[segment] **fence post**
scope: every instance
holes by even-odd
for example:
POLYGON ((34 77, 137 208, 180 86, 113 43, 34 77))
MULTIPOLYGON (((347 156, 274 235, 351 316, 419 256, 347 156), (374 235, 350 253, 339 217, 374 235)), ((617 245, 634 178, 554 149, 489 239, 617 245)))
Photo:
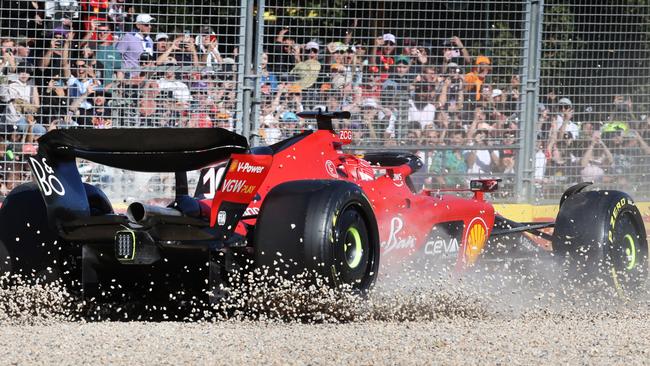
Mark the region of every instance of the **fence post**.
POLYGON ((522 83, 524 94, 522 110, 523 117, 520 127, 521 134, 520 139, 519 158, 517 162, 516 186, 517 198, 518 202, 532 202, 534 198, 534 180, 536 141, 537 104, 539 97, 539 87, 541 52, 541 43, 543 7, 543 0, 528 0, 526 7, 526 35, 524 41, 524 48, 523 63, 524 73, 522 83))
POLYGON ((253 84, 253 97, 250 106, 250 125, 252 129, 247 136, 248 137, 250 146, 255 146, 259 144, 259 139, 258 132, 260 127, 260 123, 259 119, 260 115, 260 96, 261 94, 259 78, 261 77, 261 59, 263 51, 264 34, 264 22, 265 0, 258 0, 256 25, 255 30, 255 37, 254 46, 255 50, 253 54, 253 67, 254 75, 249 75, 248 78, 253 84))
POLYGON ((238 73, 238 85, 241 85, 241 91, 238 95, 237 102, 237 109, 241 114, 241 125, 236 125, 236 131, 244 136, 249 137, 251 132, 251 105, 253 89, 251 74, 253 74, 252 66, 253 54, 253 46, 254 0, 243 0, 240 9, 240 31, 239 40, 240 50, 239 65, 242 69, 238 73))

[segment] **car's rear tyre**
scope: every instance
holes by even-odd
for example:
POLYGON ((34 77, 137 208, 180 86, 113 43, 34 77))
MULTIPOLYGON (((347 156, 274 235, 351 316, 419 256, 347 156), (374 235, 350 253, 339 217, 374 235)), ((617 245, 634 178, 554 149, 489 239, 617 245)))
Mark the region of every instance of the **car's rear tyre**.
POLYGON ((363 293, 370 289, 376 280, 379 263, 379 240, 376 220, 371 206, 363 192, 357 185, 346 181, 310 180, 283 183, 273 188, 265 198, 255 228, 254 237, 256 266, 273 270, 285 276, 294 276, 303 272, 314 273, 331 286, 345 285, 357 292, 363 293))
POLYGON ((645 229, 641 214, 628 194, 617 191, 590 191, 577 193, 570 196, 562 203, 555 224, 553 247, 555 253, 568 260, 568 275, 579 283, 599 287, 603 284, 616 289, 617 293, 633 297, 646 282, 648 270, 648 247, 645 229))
POLYGON ((41 282, 51 282, 57 280, 61 277, 61 251, 63 243, 54 230, 49 227, 45 205, 42 197, 35 183, 26 183, 12 190, 5 199, 0 210, 0 272, 15 275, 21 275, 25 281, 37 280, 41 282))
MULTIPOLYGON (((45 204, 37 185, 32 182, 21 185, 11 191, 2 204, 0 211, 0 274, 21 275, 26 281, 53 282, 62 279, 67 285, 80 278, 80 268, 79 264, 81 256, 79 248, 65 242, 49 224, 45 204)), ((84 184, 92 216, 114 213, 110 202, 103 192, 94 186, 84 184)))

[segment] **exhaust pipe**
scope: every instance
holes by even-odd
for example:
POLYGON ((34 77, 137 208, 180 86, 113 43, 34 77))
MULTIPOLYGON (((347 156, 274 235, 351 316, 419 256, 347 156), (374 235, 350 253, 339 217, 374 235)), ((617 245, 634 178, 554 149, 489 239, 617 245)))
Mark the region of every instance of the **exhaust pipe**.
POLYGON ((177 217, 182 216, 181 212, 175 209, 171 208, 148 205, 138 202, 133 202, 128 206, 126 215, 131 222, 140 223, 140 224, 149 220, 154 217, 161 216, 173 216, 177 217))

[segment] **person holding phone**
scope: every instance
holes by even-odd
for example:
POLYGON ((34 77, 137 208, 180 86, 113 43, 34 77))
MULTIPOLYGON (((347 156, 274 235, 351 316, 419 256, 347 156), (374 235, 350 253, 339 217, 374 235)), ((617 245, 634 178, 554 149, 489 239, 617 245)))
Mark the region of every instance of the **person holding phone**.
POLYGON ((443 41, 443 48, 442 52, 443 58, 443 73, 448 73, 447 66, 450 63, 454 63, 462 68, 465 65, 471 65, 471 58, 461 39, 456 36, 454 36, 449 39, 443 41))

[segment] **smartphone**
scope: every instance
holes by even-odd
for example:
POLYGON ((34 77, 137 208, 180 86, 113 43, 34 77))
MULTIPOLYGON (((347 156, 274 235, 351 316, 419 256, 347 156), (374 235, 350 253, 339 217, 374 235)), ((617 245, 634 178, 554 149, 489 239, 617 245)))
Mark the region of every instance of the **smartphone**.
POLYGON ((458 50, 452 50, 451 53, 451 57, 459 57, 460 55, 460 51, 458 50))

